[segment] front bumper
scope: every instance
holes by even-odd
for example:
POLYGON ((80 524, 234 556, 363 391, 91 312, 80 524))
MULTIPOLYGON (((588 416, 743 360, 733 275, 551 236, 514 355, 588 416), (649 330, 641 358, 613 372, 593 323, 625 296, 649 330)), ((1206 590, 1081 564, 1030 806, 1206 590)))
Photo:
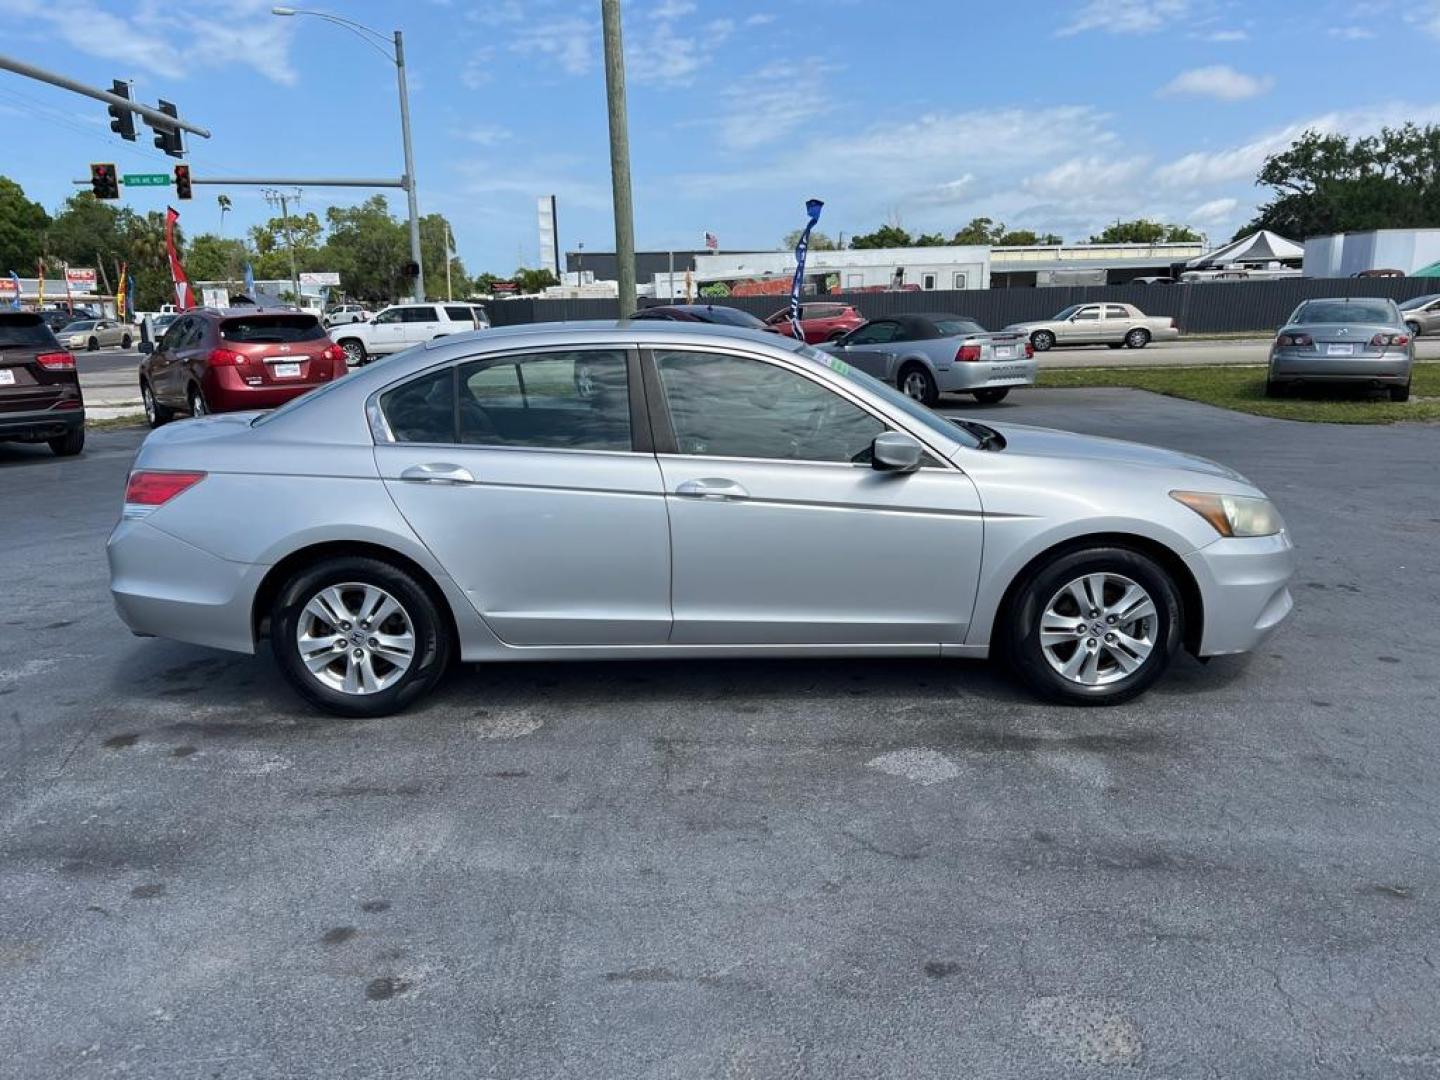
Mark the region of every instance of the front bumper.
POLYGON ((16 413, 0 413, 0 441, 39 442, 64 436, 71 431, 84 426, 85 414, 83 407, 62 410, 49 409, 16 413))
POLYGON ((953 362, 950 367, 936 371, 937 386, 943 392, 966 392, 980 389, 1034 385, 1037 376, 1038 364, 1034 359, 1013 360, 986 362, 953 362))
POLYGON ((1183 557, 1201 591, 1204 613, 1204 626, 1198 654, 1205 657, 1253 651, 1288 615, 1294 604, 1288 586, 1296 565, 1294 547, 1286 530, 1273 536, 1250 538, 1221 538, 1183 557))
POLYGON ((1406 384, 1410 381, 1414 358, 1407 352, 1384 352, 1374 356, 1326 357, 1309 350, 1299 352, 1277 349, 1270 355, 1269 378, 1275 382, 1302 381, 1357 383, 1406 384))
POLYGON ((253 653, 252 599, 268 567, 232 562, 210 554, 147 523, 144 519, 121 519, 106 544, 112 598, 121 620, 137 635, 153 636, 246 653, 253 653))

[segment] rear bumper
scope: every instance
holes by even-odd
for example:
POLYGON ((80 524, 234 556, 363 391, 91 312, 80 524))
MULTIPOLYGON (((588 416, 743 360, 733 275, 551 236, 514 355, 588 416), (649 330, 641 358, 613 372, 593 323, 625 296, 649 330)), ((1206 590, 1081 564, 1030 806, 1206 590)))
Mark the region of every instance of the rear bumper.
POLYGON ((329 379, 264 384, 259 386, 250 386, 236 368, 211 368, 205 389, 206 402, 213 413, 268 409, 278 407, 311 390, 330 383, 329 379))
POLYGON ((51 409, 20 413, 0 413, 0 441, 42 442, 52 438, 61 437, 78 428, 83 428, 85 421, 85 409, 79 408, 60 410, 51 409))
POLYGON ((936 372, 937 385, 942 392, 965 392, 980 389, 1034 385, 1038 367, 1034 359, 1021 359, 1012 361, 976 362, 954 362, 949 368, 936 372))
POLYGON ((112 598, 121 619, 134 633, 253 654, 252 600, 267 567, 226 561, 139 520, 120 520, 106 544, 112 598))
POLYGON ((1204 610, 1204 627, 1198 655, 1212 656, 1247 652, 1258 646, 1290 613, 1294 601, 1287 586, 1295 570, 1295 551, 1287 531, 1269 537, 1220 539, 1184 557, 1200 589, 1204 610))
POLYGON ((1386 353, 1370 356, 1331 358, 1308 353, 1298 354, 1277 350, 1270 355, 1269 376, 1272 381, 1326 381, 1359 383, 1372 382, 1404 384, 1410 380, 1414 359, 1408 352, 1386 353))

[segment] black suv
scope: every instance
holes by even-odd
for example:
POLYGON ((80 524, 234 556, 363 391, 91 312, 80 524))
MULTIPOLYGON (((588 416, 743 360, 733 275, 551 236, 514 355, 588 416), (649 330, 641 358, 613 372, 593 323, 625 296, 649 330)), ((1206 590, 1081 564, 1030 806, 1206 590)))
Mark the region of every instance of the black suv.
POLYGON ((85 414, 74 356, 62 348, 40 314, 15 311, 0 311, 0 441, 47 442, 56 455, 69 456, 82 452, 85 437, 85 414))

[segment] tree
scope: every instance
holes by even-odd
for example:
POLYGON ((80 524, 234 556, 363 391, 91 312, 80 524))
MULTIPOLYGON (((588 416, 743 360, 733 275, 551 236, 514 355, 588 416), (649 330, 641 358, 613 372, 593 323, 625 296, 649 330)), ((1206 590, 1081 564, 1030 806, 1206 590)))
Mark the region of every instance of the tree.
POLYGON ((0 274, 7 274, 12 270, 21 275, 33 275, 37 259, 42 254, 42 239, 51 220, 42 205, 27 199, 20 185, 0 175, 0 274))
POLYGON ((479 294, 490 295, 494 282, 503 280, 498 276, 488 272, 482 272, 469 281, 472 294, 479 294))
MULTIPOLYGON (((449 225, 444 216, 438 213, 432 213, 422 217, 419 224, 423 267, 425 272, 427 292, 433 299, 445 296, 445 269, 449 245, 447 237, 449 225)), ((466 296, 470 287, 462 261, 456 257, 450 260, 451 293, 455 296, 466 296)))
POLYGON ((330 207, 325 213, 330 236, 317 257, 325 266, 339 272, 343 289, 349 295, 368 300, 383 300, 401 294, 407 283, 402 270, 410 258, 407 228, 391 215, 384 196, 375 195, 355 207, 330 207))
POLYGON ((942 233, 930 233, 923 234, 913 239, 914 246, 920 247, 941 246, 945 246, 948 242, 942 233))
POLYGON ((1031 246, 1040 245, 1051 246, 1063 244, 1063 238, 1053 233, 1038 234, 1031 230, 1016 230, 1014 231, 1005 231, 995 242, 997 246, 1009 247, 1016 246, 1031 246))
POLYGON ((995 245, 1004 233, 1004 225, 998 225, 989 217, 978 217, 973 219, 953 236, 951 243, 957 245, 995 245))
POLYGON ((851 249, 875 249, 913 246, 913 241, 909 233, 899 226, 887 224, 868 234, 858 235, 852 238, 849 245, 851 249))
MULTIPOLYGON (((158 308, 161 304, 174 302, 174 289, 169 270, 164 237, 164 217, 160 212, 153 211, 143 215, 129 214, 124 220, 126 255, 130 269, 136 280, 136 308, 142 310, 158 308)), ((177 223, 174 234, 177 250, 184 250, 184 234, 177 223)))
POLYGON ((131 211, 96 200, 89 191, 70 196, 50 223, 44 238, 47 256, 75 265, 92 266, 98 258, 108 262, 125 257, 127 245, 124 231, 131 211))
POLYGON ((196 236, 190 243, 184 262, 188 276, 193 280, 210 280, 243 281, 243 268, 250 254, 241 240, 206 233, 196 236))
POLYGON ((538 293, 546 288, 560 283, 554 274, 546 268, 532 269, 522 267, 517 269, 511 277, 517 284, 521 292, 529 294, 538 293))
POLYGON ((1166 225, 1146 219, 1124 222, 1118 221, 1108 227, 1099 234, 1091 236, 1090 243, 1097 244, 1141 243, 1145 244, 1189 242, 1198 242, 1202 239, 1198 233, 1186 226, 1166 225))
POLYGON ((1399 128, 1383 128, 1378 135, 1353 138, 1306 131, 1285 150, 1267 157, 1257 176, 1257 185, 1270 188, 1274 196, 1240 234, 1265 227, 1297 240, 1333 232, 1440 226, 1440 125, 1406 124, 1399 128))
MULTIPOLYGON (((836 250, 837 246, 834 240, 824 233, 817 230, 811 233, 808 245, 810 250, 836 250)), ((793 251, 796 246, 803 231, 802 229, 796 229, 786 234, 781 243, 781 250, 788 251, 793 251)))

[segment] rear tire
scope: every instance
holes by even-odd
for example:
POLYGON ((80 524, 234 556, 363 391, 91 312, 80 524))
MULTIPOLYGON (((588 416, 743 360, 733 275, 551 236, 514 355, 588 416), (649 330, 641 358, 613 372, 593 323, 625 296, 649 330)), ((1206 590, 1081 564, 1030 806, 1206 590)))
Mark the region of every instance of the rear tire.
POLYGON ((1392 386, 1388 388, 1390 401, 1396 403, 1403 403, 1408 401, 1410 397, 1410 382, 1402 386, 1392 386))
POLYGON ((129 350, 132 344, 132 340, 131 335, 127 334, 122 337, 121 344, 122 349, 129 350))
POLYGON ((100 347, 98 339, 92 336, 87 343, 87 351, 92 351, 90 352, 98 351, 100 347))
POLYGON ((1265 386, 1265 396, 1268 398, 1279 398, 1284 396, 1284 385, 1275 381, 1267 379, 1265 386))
POLYGON ((931 408, 938 400, 939 392, 933 376, 923 365, 912 362, 901 369, 897 379, 897 387, 909 397, 931 408))
POLYGON ((987 388, 974 391, 974 396, 978 403, 989 405, 996 404, 1005 399, 1009 392, 1009 388, 987 388))
POLYGON ((345 338, 338 343, 345 353, 347 367, 354 368, 364 365, 368 359, 366 349, 363 343, 357 339, 351 338, 345 338))
POLYGON ((1148 344, 1151 339, 1149 331, 1142 328, 1135 328, 1127 333, 1124 342, 1126 347, 1134 349, 1142 349, 1148 344))
POLYGON ((155 398, 148 382, 142 381, 141 386, 142 401, 147 421, 152 429, 161 426, 174 418, 174 411, 168 407, 160 404, 155 398))
POLYGON ((201 388, 197 385, 191 387, 188 396, 189 410, 192 418, 199 418, 212 414, 201 388))
POLYGON ((61 457, 78 455, 82 452, 85 442, 85 427, 81 425, 68 431, 65 435, 47 440, 49 446, 54 454, 61 457))
POLYGON ((1004 633, 1004 652, 1021 681, 1038 696, 1064 704, 1112 705, 1131 700, 1149 688, 1167 669, 1183 638, 1183 610, 1178 591, 1169 574, 1150 557, 1128 548, 1097 546, 1063 554, 1034 572, 1015 597, 1004 633), (1086 596, 1085 583, 1100 581, 1099 604, 1085 611, 1069 589, 1077 585, 1086 596), (1069 676, 1063 670, 1073 662, 1080 666, 1069 676), (1127 612, 1148 612, 1127 619, 1127 612))
POLYGON ((1030 340, 1033 347, 1036 352, 1045 352, 1050 350, 1055 345, 1056 341, 1055 335, 1052 332, 1044 330, 1040 330, 1033 333, 1030 340))
MULTIPOLYGON (((399 712, 434 688, 445 673, 454 649, 451 631, 439 605, 428 590, 410 574, 386 562, 372 558, 353 556, 330 559, 297 572, 279 591, 271 611, 271 646, 278 664, 295 690, 313 706, 346 717, 379 717, 399 712), (388 594, 397 606, 398 622, 390 623, 392 640, 409 637, 410 651, 407 664, 391 684, 365 692, 332 685, 348 670, 353 648, 346 632, 331 624, 337 640, 346 640, 346 648, 336 649, 328 668, 311 669, 328 658, 328 654, 311 652, 310 666, 301 652, 301 636, 325 637, 325 619, 316 620, 312 601, 337 585, 359 610, 367 588, 388 594)), ((361 643, 364 665, 383 679, 398 667, 379 648, 371 652, 361 643)), ((381 628, 349 624, 351 630, 380 633, 381 628)))

